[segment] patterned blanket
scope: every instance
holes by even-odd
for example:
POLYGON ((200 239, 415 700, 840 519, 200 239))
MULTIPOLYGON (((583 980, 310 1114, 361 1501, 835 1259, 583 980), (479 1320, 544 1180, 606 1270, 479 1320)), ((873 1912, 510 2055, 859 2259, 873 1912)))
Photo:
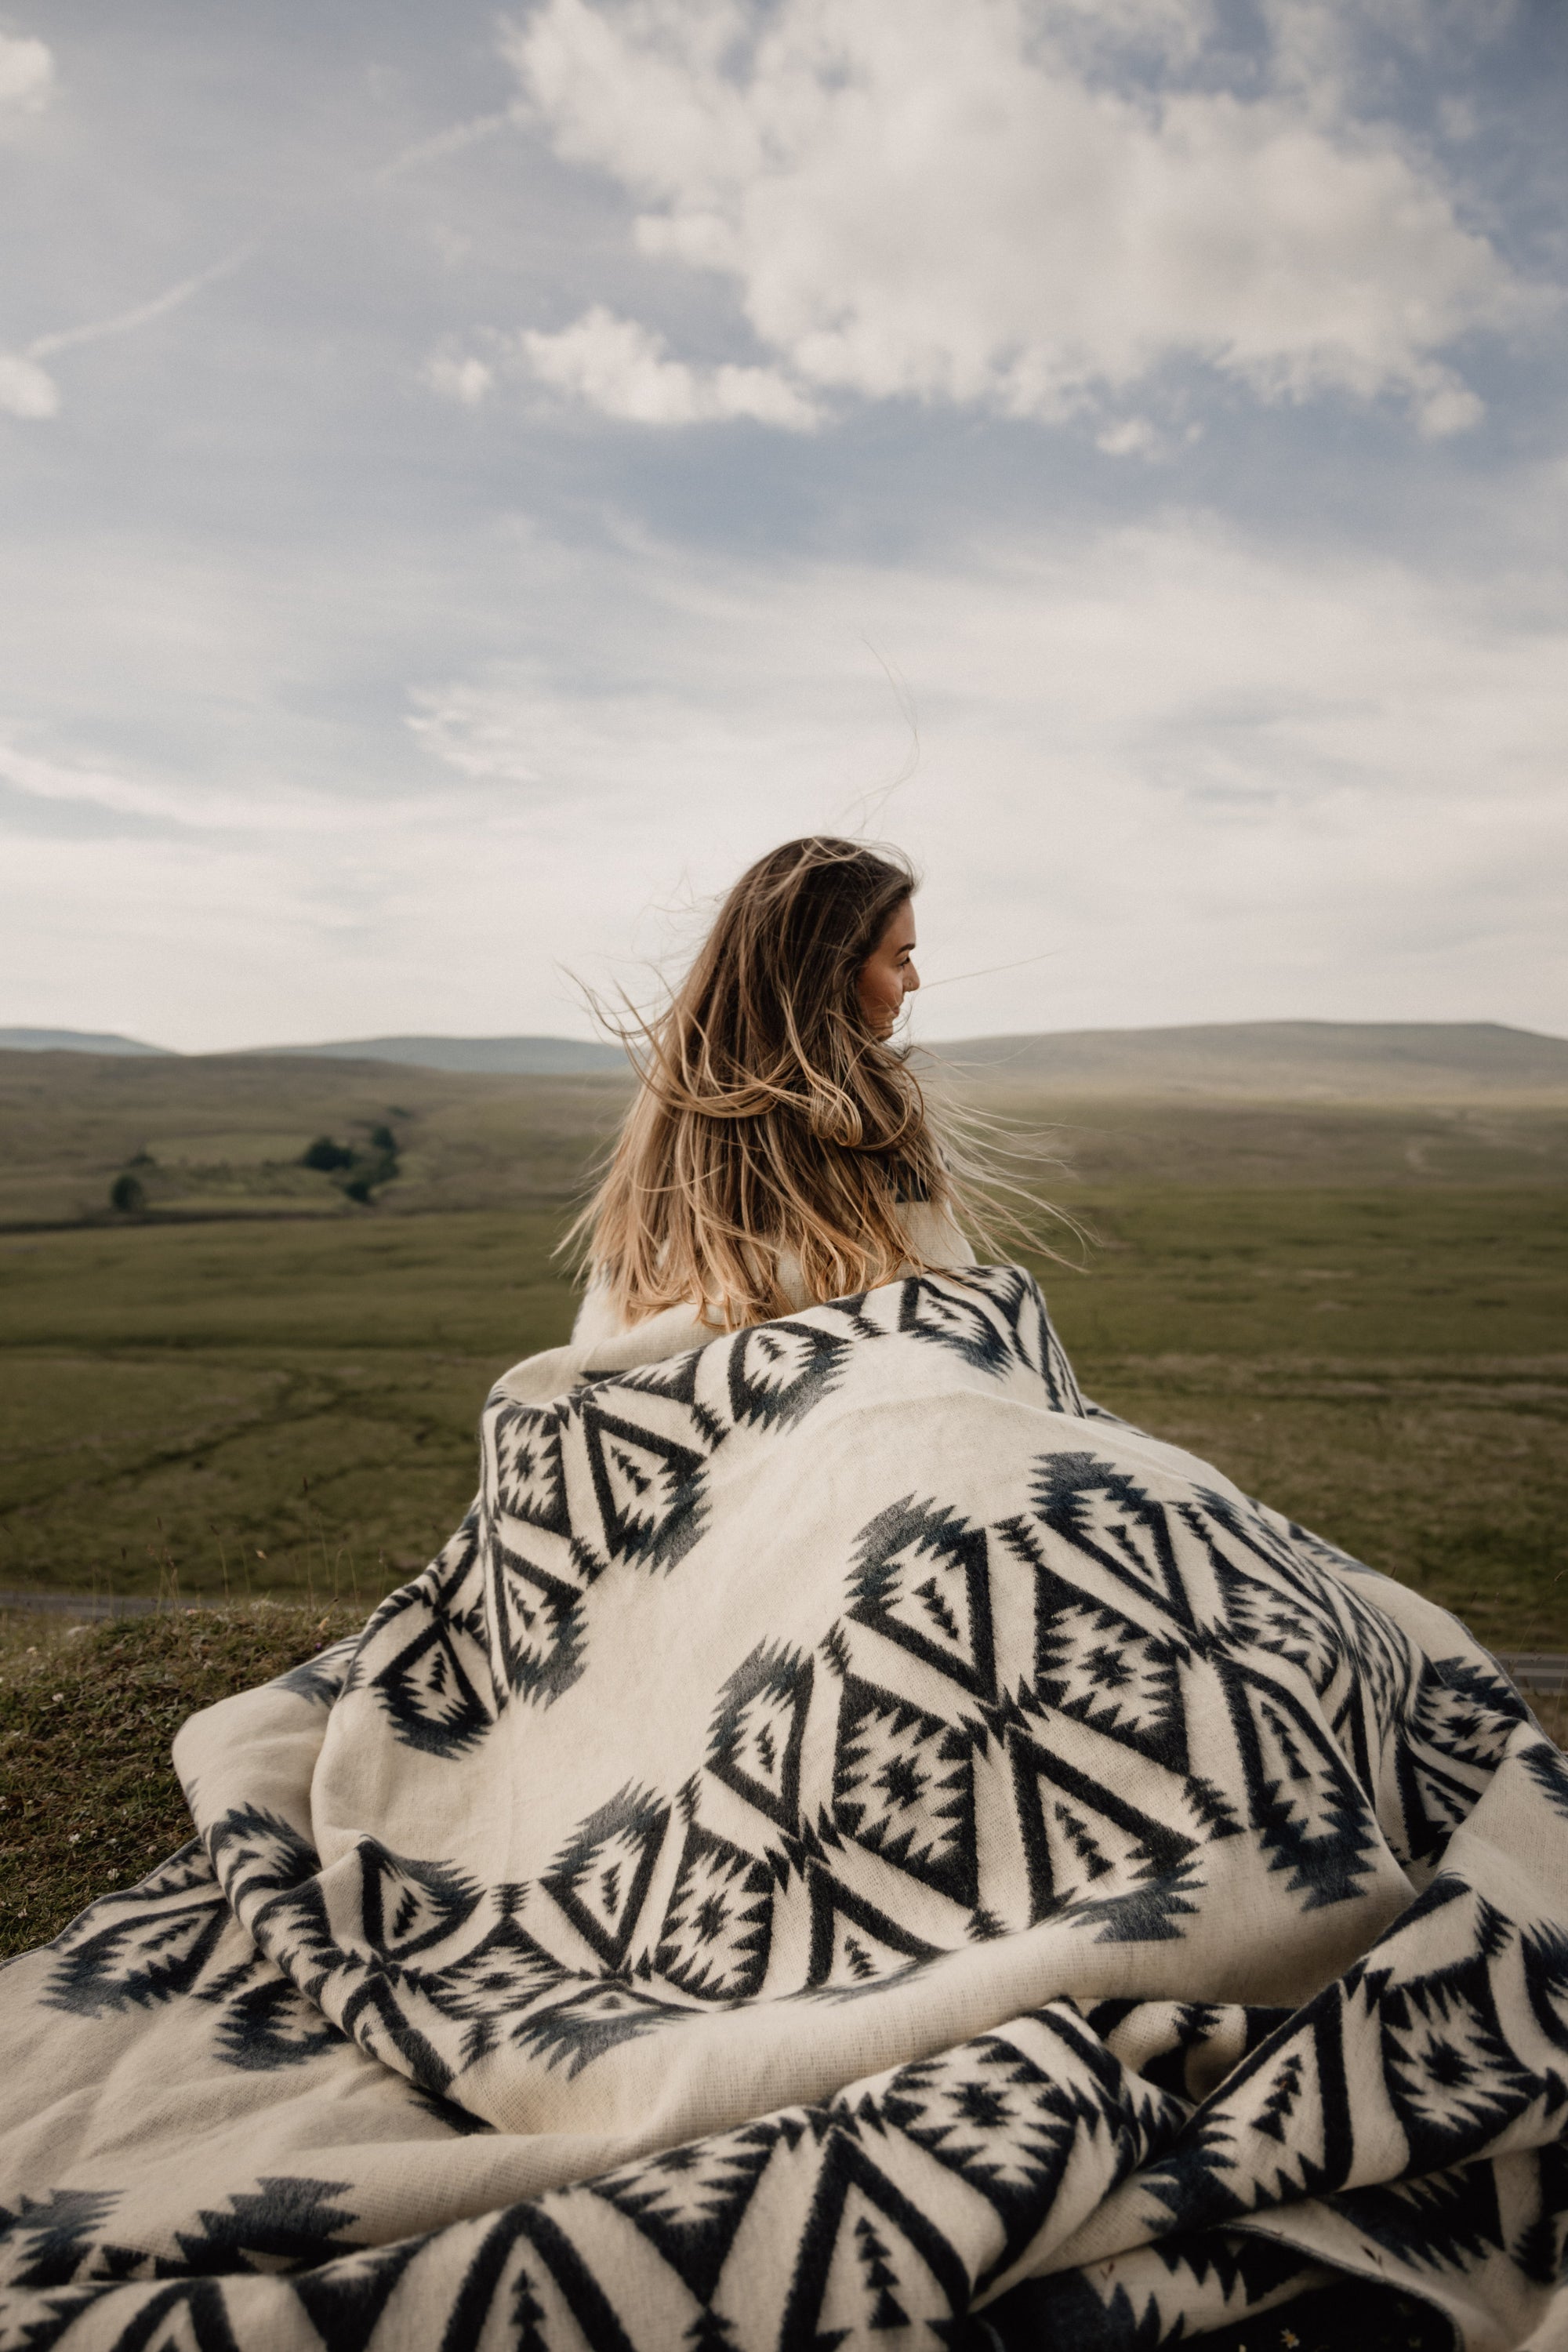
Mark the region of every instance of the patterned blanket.
POLYGON ((500 1382, 482 1418, 482 1491, 458 1535, 353 1641, 189 1722, 175 1748, 198 1836, 167 1864, 7 1969, 0 2005, 0 2348, 305 2352, 685 2352, 1017 2345, 1127 2352, 1202 2335, 1348 2274, 1419 2297, 1437 2334, 1475 2352, 1568 2344, 1568 2299, 1556 2292, 1568 2202, 1568 1766, 1458 1623, 1240 1495, 1216 1470, 1084 1404, 1029 1277, 1008 1267, 904 1282, 674 1354, 536 1357, 500 1382))

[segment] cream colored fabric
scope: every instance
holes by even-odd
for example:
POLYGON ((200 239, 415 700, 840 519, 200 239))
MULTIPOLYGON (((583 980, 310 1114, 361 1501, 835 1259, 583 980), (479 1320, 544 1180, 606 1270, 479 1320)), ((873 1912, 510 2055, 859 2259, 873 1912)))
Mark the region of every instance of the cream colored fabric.
POLYGON ((1469 2352, 1568 2343, 1558 2263, 1568 2211, 1568 1767, 1461 1626, 1245 1496, 1216 1469, 1086 1405, 1028 1276, 992 1267, 900 1283, 717 1339, 639 1331, 514 1367, 484 1408, 479 1496, 451 1541, 353 1641, 187 1723, 174 1751, 199 1841, 0 1976, 0 2347, 26 2352, 1145 2352, 1259 2311, 1336 2273, 1424 2297, 1469 2352))

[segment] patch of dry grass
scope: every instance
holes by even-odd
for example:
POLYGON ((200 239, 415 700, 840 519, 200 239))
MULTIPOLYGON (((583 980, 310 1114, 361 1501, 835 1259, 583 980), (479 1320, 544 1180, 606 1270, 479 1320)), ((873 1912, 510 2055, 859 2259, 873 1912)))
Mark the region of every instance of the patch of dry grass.
POLYGON ((188 1715, 286 1670, 358 1626, 362 1614, 351 1608, 255 1603, 226 1610, 159 1614, 89 1627, 30 1615, 0 1617, 0 1958, 47 1942, 93 1899, 139 1879, 192 1835, 189 1815, 169 1759, 174 1735, 188 1715))

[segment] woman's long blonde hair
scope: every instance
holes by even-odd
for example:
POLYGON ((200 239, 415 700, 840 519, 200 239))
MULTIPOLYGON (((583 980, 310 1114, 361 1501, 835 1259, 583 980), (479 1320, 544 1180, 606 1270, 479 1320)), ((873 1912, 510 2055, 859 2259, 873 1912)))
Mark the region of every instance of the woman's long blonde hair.
POLYGON ((786 1313, 796 1304, 780 1276, 784 1259, 810 1301, 851 1295, 923 1265, 896 1212, 900 1200, 927 1202, 952 1213, 965 1205, 905 1053, 875 1036, 859 1007, 857 979, 895 911, 918 887, 918 877, 900 854, 818 835, 787 843, 756 862, 731 888, 688 974, 661 1013, 636 1023, 628 1042, 642 1081, 598 1189, 567 1236, 621 1318, 632 1325, 671 1305, 701 1302, 708 1318, 728 1330, 786 1313))

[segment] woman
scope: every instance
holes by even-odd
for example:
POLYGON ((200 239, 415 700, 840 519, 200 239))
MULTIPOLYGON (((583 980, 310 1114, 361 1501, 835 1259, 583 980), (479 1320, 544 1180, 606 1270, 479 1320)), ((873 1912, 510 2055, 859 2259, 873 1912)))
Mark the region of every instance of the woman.
POLYGON ((594 1345, 664 1314, 728 1331, 877 1286, 900 1274, 971 1266, 975 1255, 954 1219, 967 1206, 905 1055, 890 1043, 905 998, 916 989, 913 870, 901 856, 829 836, 792 840, 756 862, 731 888, 692 967, 664 1012, 641 1028, 642 1084, 600 1189, 571 1237, 584 1247, 592 1282, 574 1334, 574 1343, 594 1345))

